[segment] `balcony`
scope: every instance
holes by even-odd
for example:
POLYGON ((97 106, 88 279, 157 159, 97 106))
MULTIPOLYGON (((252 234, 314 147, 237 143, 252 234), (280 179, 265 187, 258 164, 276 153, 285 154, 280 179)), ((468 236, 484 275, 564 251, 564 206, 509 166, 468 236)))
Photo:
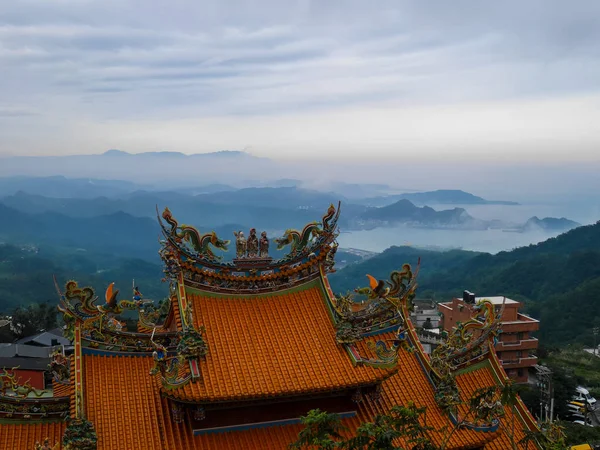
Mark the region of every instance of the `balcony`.
POLYGON ((501 362, 504 369, 510 369, 519 368, 530 367, 537 364, 538 358, 534 356, 519 358, 507 360, 502 360, 501 362))
POLYGON ((539 328, 539 321, 536 320, 524 315, 518 313, 518 320, 514 321, 501 322, 501 328, 502 332, 507 333, 529 332, 533 331, 537 331, 539 328), (527 318, 527 320, 523 320, 523 318, 527 318))
POLYGON ((529 338, 527 339, 519 340, 512 342, 498 342, 495 346, 496 351, 514 351, 521 350, 538 349, 538 339, 534 338, 529 338))

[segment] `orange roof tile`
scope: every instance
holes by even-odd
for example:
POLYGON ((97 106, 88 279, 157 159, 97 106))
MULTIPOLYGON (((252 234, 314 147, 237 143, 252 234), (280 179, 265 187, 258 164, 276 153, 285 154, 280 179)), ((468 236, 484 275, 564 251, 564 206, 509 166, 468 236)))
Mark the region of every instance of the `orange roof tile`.
POLYGON ((178 389, 169 391, 167 395, 183 400, 205 402, 235 400, 254 398, 299 395, 304 393, 345 389, 375 383, 388 377, 392 372, 365 366, 354 367, 345 349, 336 343, 334 327, 329 317, 320 281, 316 280, 296 289, 272 295, 259 295, 251 297, 236 297, 202 293, 188 288, 188 300, 193 303, 195 326, 206 326, 205 334, 209 349, 206 359, 200 362, 201 379, 178 389))
MULTIPOLYGON (((361 404, 359 417, 361 422, 373 420, 375 414, 388 412, 394 405, 406 405, 411 401, 418 407, 426 407, 426 414, 427 424, 437 430, 452 426, 449 417, 438 406, 434 397, 434 388, 418 359, 417 353, 401 348, 398 354, 398 372, 383 383, 383 388, 380 400, 375 402, 368 398, 361 404)), ((496 437, 497 433, 479 432, 467 429, 462 429, 455 432, 450 441, 451 447, 458 448, 476 443, 482 444, 496 437)), ((359 349, 362 355, 369 356, 370 352, 366 344, 369 340, 393 340, 395 337, 394 333, 387 333, 371 337, 359 343, 359 349)), ((438 440, 442 437, 437 435, 438 440)))
POLYGON ((49 438, 49 442, 53 447, 57 442, 61 442, 64 431, 67 423, 61 422, 32 423, 28 424, 15 424, 8 422, 0 423, 0 449, 15 450, 34 450, 36 442, 43 443, 44 439, 49 438))
MULTIPOLYGON (((148 449, 176 449, 180 448, 232 450, 241 448, 256 449, 282 449, 296 439, 302 425, 288 425, 194 436, 187 420, 184 424, 176 424, 172 421, 168 400, 161 396, 158 379, 148 375, 154 361, 149 357, 117 357, 84 355, 85 408, 89 419, 93 422, 99 437, 98 449, 129 448, 142 441, 148 449)), ((449 419, 435 404, 433 388, 415 354, 401 348, 399 355, 399 372, 383 382, 383 389, 379 402, 366 397, 357 407, 358 416, 342 420, 351 431, 357 428, 360 423, 373 420, 375 414, 387 412, 394 405, 405 405, 412 401, 418 406, 427 406, 427 423, 437 429, 449 425, 449 419)), ((497 450, 506 448, 508 437, 501 432, 487 433, 461 428, 452 437, 448 449, 471 448, 486 444, 486 448, 497 450)), ((457 376, 460 389, 466 396, 479 387, 491 386, 497 383, 490 364, 457 376)), ((369 339, 391 339, 394 335, 390 333, 369 339)))
POLYGON ((53 383, 53 396, 56 397, 64 397, 71 396, 73 393, 73 386, 71 383, 67 384, 63 384, 54 382, 56 383, 53 383))
POLYGON ((193 448, 193 436, 185 424, 178 425, 172 421, 167 399, 160 395, 158 379, 148 375, 154 361, 149 357, 117 357, 84 355, 84 395, 87 418, 93 423, 98 436, 98 450, 129 449, 138 448, 142 442, 145 450, 162 450, 186 448, 193 448))
POLYGON ((74 376, 73 378, 74 370, 74 359, 70 356, 68 356, 69 363, 70 367, 70 375, 71 373, 70 382, 66 383, 53 382, 52 386, 53 392, 53 397, 63 397, 72 396, 74 391, 74 376))
MULTIPOLYGON (((448 416, 435 404, 433 388, 414 353, 401 349, 399 353, 399 361, 400 371, 382 383, 383 389, 379 400, 375 401, 366 396, 356 407, 357 415, 351 418, 343 419, 341 423, 353 432, 361 423, 373 420, 376 414, 385 413, 395 405, 406 405, 412 401, 419 407, 427 407, 426 416, 427 424, 438 430, 446 426, 451 426, 448 416)), ((283 449, 296 439, 303 426, 296 424, 223 433, 205 434, 194 437, 198 448, 216 450, 232 450, 240 448, 253 449, 283 449)), ((478 448, 484 445, 488 448, 495 450, 506 449, 506 435, 499 440, 500 432, 487 433, 468 429, 460 429, 455 432, 449 441, 448 449, 478 448)), ((476 379, 462 378, 463 385, 468 386, 471 381, 479 385, 469 387, 468 392, 480 387, 479 383, 493 383, 488 385, 496 385, 488 366, 476 370, 476 379)), ((379 339, 393 338, 393 334, 379 335, 379 339)), ((438 444, 442 436, 433 434, 438 444)))
MULTIPOLYGON (((505 414, 501 421, 501 428, 503 431, 496 440, 487 444, 485 448, 495 450, 503 450, 508 448, 512 448, 510 435, 513 431, 512 425, 514 420, 514 442, 518 442, 526 436, 524 431, 525 425, 519 416, 519 412, 516 407, 514 411, 509 407, 505 407, 505 414)), ((497 381, 493 373, 493 369, 490 365, 488 361, 482 364, 483 367, 477 370, 470 370, 457 375, 456 380, 460 390, 466 396, 470 396, 479 388, 496 385, 497 381)))

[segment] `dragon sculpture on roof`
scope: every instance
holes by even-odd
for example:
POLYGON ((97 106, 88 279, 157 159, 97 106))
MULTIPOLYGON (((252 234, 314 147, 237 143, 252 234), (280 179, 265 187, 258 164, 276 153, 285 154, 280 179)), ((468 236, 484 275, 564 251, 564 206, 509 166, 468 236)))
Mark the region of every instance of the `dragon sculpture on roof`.
POLYGON ((11 369, 12 373, 8 372, 5 368, 0 373, 0 394, 4 396, 11 395, 16 397, 25 398, 33 396, 38 398, 43 396, 46 391, 42 390, 38 390, 31 386, 29 380, 20 385, 19 380, 13 372, 19 368, 18 366, 11 369), (8 391, 11 391, 10 395, 8 391))
POLYGON ((404 348, 408 351, 412 351, 405 325, 404 311, 409 311, 417 285, 416 281, 420 265, 420 260, 414 272, 409 264, 404 264, 401 270, 393 271, 390 275, 389 281, 379 280, 368 274, 369 286, 355 289, 353 293, 363 296, 362 301, 355 301, 352 294, 336 297, 332 305, 336 314, 336 338, 337 342, 346 346, 355 357, 358 362, 376 367, 390 368, 396 365, 399 351, 404 348), (391 339, 368 341, 367 346, 377 358, 360 356, 354 343, 371 334, 376 334, 379 330, 388 332, 395 329, 395 336, 391 339))
POLYGON ((217 255, 212 251, 211 246, 222 251, 227 251, 231 240, 226 240, 220 239, 214 231, 202 235, 195 227, 183 224, 179 225, 178 221, 174 217, 167 206, 162 213, 162 218, 171 226, 168 230, 159 219, 160 224, 166 237, 173 240, 176 244, 183 245, 187 244, 192 251, 195 252, 195 256, 212 261, 217 261, 223 258, 217 255))
MULTIPOLYGON (((308 224, 300 231, 293 229, 287 229, 282 237, 275 240, 278 251, 290 245, 290 251, 283 260, 291 259, 300 255, 309 254, 321 245, 327 242, 333 242, 337 234, 336 228, 340 212, 340 202, 337 209, 331 203, 326 213, 322 218, 321 223, 315 221, 308 224)), ((335 244, 333 248, 338 249, 335 244)))
POLYGON ((431 361, 432 375, 436 383, 435 399, 441 408, 450 412, 454 412, 457 406, 461 401, 457 384, 455 380, 454 373, 460 365, 480 356, 487 352, 500 331, 500 322, 504 305, 502 305, 501 310, 497 313, 494 305, 490 300, 482 299, 473 308, 475 313, 474 317, 463 323, 459 323, 449 335, 446 342, 436 348, 431 355, 431 361))

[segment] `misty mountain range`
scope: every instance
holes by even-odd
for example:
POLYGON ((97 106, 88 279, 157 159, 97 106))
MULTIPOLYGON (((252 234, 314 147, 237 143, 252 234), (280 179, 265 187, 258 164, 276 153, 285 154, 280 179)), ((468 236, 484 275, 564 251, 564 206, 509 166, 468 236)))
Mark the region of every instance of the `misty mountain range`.
POLYGON ((381 201, 387 201, 407 200, 416 205, 506 205, 519 205, 519 202, 499 200, 501 201, 489 200, 483 198, 461 190, 434 190, 436 191, 405 193, 393 195, 385 197, 378 197, 371 199, 373 206, 382 206, 381 201))
MULTIPOLYGON (((88 181, 103 186, 89 186, 85 191, 99 195, 110 196, 138 190, 166 190, 192 194, 207 193, 250 187, 300 187, 326 192, 330 191, 349 199, 361 199, 371 206, 381 206, 405 198, 417 204, 484 204, 489 201, 458 191, 438 191, 415 197, 416 190, 408 186, 392 186, 379 182, 382 174, 380 164, 376 164, 371 168, 363 164, 359 165, 346 164, 342 160, 333 168, 328 164, 305 162, 277 161, 252 155, 243 151, 225 151, 188 155, 176 152, 151 152, 132 154, 118 150, 110 150, 101 154, 56 156, 22 156, 0 157, 0 177, 10 177, 9 181, 0 181, 0 195, 7 195, 7 189, 23 190, 29 193, 39 193, 23 186, 30 178, 52 177, 52 190, 61 195, 45 194, 51 196, 70 197, 61 186, 59 176, 80 180, 79 187, 88 181)), ((396 181, 395 177, 387 178, 396 181)))
MULTIPOLYGON (((117 189, 108 184, 112 197, 103 196, 90 198, 103 184, 94 180, 89 186, 75 179, 70 193, 80 197, 58 198, 21 191, 1 198, 1 204, 20 212, 30 214, 58 213, 68 217, 89 218, 123 213, 136 217, 147 217, 155 221, 157 207, 169 206, 175 216, 181 223, 196 224, 201 231, 227 226, 229 230, 255 227, 273 232, 302 227, 306 223, 319 219, 330 203, 336 204, 341 195, 291 187, 269 188, 249 188, 193 195, 180 192, 144 191, 123 192, 117 196, 117 190, 127 185, 120 182, 116 183, 117 189)), ((557 220, 532 218, 525 224, 517 224, 496 220, 481 220, 473 217, 463 208, 436 210, 428 206, 418 207, 408 200, 403 199, 381 207, 373 207, 354 201, 344 200, 340 226, 345 230, 355 230, 402 225, 430 228, 475 229, 506 228, 512 231, 526 231, 532 228, 553 231, 564 231, 580 225, 567 219, 557 220)), ((60 189, 64 190, 68 185, 64 179, 59 179, 60 189)), ((33 179, 30 185, 40 187, 38 179, 33 179)), ((55 188, 48 186, 46 192, 57 192, 55 188)), ((44 185, 52 183, 52 179, 45 179, 44 185)))
MULTIPOLYGON (((320 219, 330 204, 342 199, 342 213, 339 224, 342 231, 402 226, 432 229, 482 230, 505 227, 511 231, 547 230, 556 233, 579 225, 566 219, 540 218, 534 217, 524 223, 509 223, 499 219, 482 220, 472 216, 463 207, 452 207, 452 198, 459 206, 467 197, 478 204, 486 200, 463 191, 443 190, 422 193, 421 199, 444 200, 443 207, 435 209, 426 205, 420 206, 407 199, 399 198, 380 184, 337 183, 337 187, 347 195, 334 191, 321 191, 302 188, 302 181, 291 178, 282 178, 269 182, 269 186, 240 188, 226 183, 205 183, 201 180, 187 186, 170 187, 150 179, 143 183, 126 180, 107 180, 90 178, 42 177, 18 177, 0 178, 0 244, 0 248, 14 253, 1 262, 6 283, 13 283, 0 293, 7 308, 24 300, 14 295, 11 286, 22 284, 24 273, 31 289, 25 301, 38 300, 51 291, 51 274, 57 274, 63 278, 77 277, 97 284, 118 281, 120 285, 127 285, 127 278, 134 278, 144 285, 144 290, 157 299, 164 295, 165 288, 160 284, 160 267, 157 253, 160 233, 155 211, 168 206, 180 223, 193 224, 203 233, 214 229, 221 238, 233 240, 233 231, 246 230, 252 227, 268 231, 271 239, 279 236, 287 228, 301 228, 307 223, 320 219)), ((360 255, 339 250, 338 268, 361 259, 360 255)), ((271 254, 280 258, 288 250, 277 251, 272 243, 271 254)), ((231 259, 234 253, 232 245, 223 258, 231 259)), ((352 246, 361 248, 358 239, 352 246)))

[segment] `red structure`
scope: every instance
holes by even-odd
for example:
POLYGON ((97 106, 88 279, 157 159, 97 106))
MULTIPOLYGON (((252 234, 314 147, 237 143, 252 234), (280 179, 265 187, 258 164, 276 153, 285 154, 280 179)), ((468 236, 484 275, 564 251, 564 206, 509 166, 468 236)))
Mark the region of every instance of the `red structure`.
POLYGON ((45 389, 45 375, 44 371, 36 370, 28 370, 19 368, 17 369, 7 369, 6 372, 11 375, 15 375, 15 379, 19 380, 19 383, 26 382, 28 381, 33 388, 41 390, 45 389))
POLYGON ((499 296, 489 297, 476 297, 472 293, 465 291, 462 299, 454 298, 451 302, 441 303, 437 307, 442 316, 440 327, 449 333, 460 322, 465 322, 469 320, 475 311, 476 304, 483 299, 491 300, 498 312, 502 311, 501 318, 501 332, 495 347, 496 352, 508 376, 517 382, 525 384, 528 380, 528 372, 537 362, 537 357, 531 353, 538 348, 538 340, 530 334, 539 329, 539 321, 519 312, 523 304, 511 299, 499 296))

